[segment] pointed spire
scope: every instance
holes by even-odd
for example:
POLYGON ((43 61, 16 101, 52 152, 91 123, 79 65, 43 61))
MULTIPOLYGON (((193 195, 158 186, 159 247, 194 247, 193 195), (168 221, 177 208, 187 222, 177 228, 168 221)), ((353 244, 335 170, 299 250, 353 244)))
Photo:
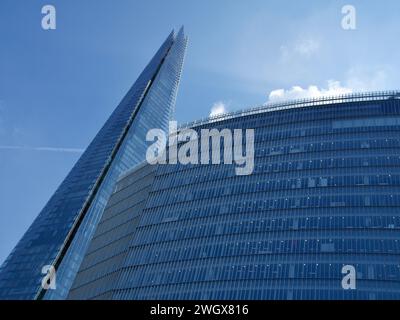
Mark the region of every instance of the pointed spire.
POLYGON ((172 29, 168 37, 167 38, 167 39, 171 39, 175 40, 176 36, 175 29, 172 29))
POLYGON ((179 30, 177 36, 177 38, 181 38, 180 37, 184 39, 186 42, 187 40, 187 36, 185 36, 184 31, 184 25, 182 25, 179 30))

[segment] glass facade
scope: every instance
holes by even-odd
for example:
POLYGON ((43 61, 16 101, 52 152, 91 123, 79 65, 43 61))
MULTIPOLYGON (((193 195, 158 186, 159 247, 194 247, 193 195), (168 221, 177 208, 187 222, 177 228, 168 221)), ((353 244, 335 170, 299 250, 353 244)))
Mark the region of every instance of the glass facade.
MULTIPOLYGON (((95 254, 96 248, 86 257, 69 298, 74 299, 385 299, 400 299, 400 101, 398 92, 355 95, 332 99, 311 100, 259 108, 194 123, 189 126, 194 129, 255 129, 255 166, 252 175, 240 176, 235 174, 235 165, 157 165, 151 182, 143 179, 145 206, 138 211, 131 212, 137 222, 131 225, 125 241, 114 255, 124 252, 120 260, 113 260, 110 253, 95 254), (342 267, 352 265, 356 271, 356 289, 344 290, 342 267), (101 280, 111 275, 114 279, 102 288, 101 280), (102 267, 96 267, 96 259, 102 260, 102 267)), ((137 196, 129 195, 129 180, 126 176, 118 185, 113 197, 138 202, 137 196)), ((96 233, 105 242, 92 244, 109 252, 113 250, 112 242, 119 237, 114 232, 110 238, 103 237, 107 229, 99 227, 96 233)), ((131 174, 136 186, 138 172, 145 170, 141 167, 131 174)), ((121 214, 118 228, 122 228, 125 220, 121 214)), ((129 207, 114 212, 129 214, 129 207)))
POLYGON ((79 160, 1 267, 0 272, 0 299, 61 299, 66 298, 93 235, 118 178, 121 174, 144 160, 147 146, 145 137, 148 130, 152 128, 160 128, 166 131, 173 112, 187 41, 182 28, 177 35, 173 31, 168 37, 79 160), (45 291, 41 287, 42 275, 42 266, 53 265, 57 272, 56 290, 45 291))
POLYGON ((134 234, 153 183, 156 167, 147 165, 139 165, 135 171, 123 177, 117 186, 116 191, 111 197, 108 203, 103 216, 88 249, 78 274, 70 291, 69 299, 82 299, 89 295, 98 299, 112 299, 112 291, 122 263, 126 256, 131 239, 134 234))

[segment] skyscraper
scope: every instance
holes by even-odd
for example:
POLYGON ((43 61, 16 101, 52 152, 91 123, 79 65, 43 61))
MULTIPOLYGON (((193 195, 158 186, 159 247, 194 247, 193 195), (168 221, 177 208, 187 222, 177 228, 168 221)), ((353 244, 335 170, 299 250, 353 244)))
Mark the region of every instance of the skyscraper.
POLYGON ((145 137, 148 130, 152 128, 160 128, 167 130, 169 121, 173 111, 185 54, 187 39, 182 28, 176 35, 173 31, 165 41, 78 161, 0 268, 0 299, 62 299, 67 296, 90 241, 119 176, 124 172, 144 160, 147 146, 145 137), (56 289, 47 291, 42 288, 43 270, 44 266, 53 266, 56 270, 56 289))
MULTIPOLYGON (((347 299, 400 299, 400 293, 400 92, 378 92, 286 102, 238 112, 195 122, 180 129, 191 128, 199 133, 204 129, 255 129, 254 172, 245 176, 235 175, 235 164, 177 164, 141 165, 122 177, 112 195, 70 291, 69 299, 347 299), (356 280, 354 289, 344 286, 342 281, 349 268, 354 268, 356 280)), ((225 147, 220 143, 221 155, 225 147)))

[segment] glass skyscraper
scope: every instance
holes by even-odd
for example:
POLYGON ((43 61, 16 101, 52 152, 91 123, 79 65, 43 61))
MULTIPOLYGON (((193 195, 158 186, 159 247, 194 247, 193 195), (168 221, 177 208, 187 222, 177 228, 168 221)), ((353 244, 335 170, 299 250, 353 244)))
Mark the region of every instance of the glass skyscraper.
POLYGON ((0 299, 61 299, 66 298, 93 235, 118 178, 123 172, 144 161, 147 147, 145 136, 148 130, 155 128, 166 130, 174 108, 186 47, 187 39, 182 28, 176 35, 173 31, 165 41, 73 168, 0 268, 0 299), (45 291, 41 284, 43 277, 42 268, 47 265, 55 266, 56 272, 56 289, 45 291))
POLYGON ((400 92, 378 92, 275 104, 196 122, 186 126, 193 129, 255 129, 255 165, 252 175, 240 176, 235 174, 235 165, 170 164, 166 165, 141 164, 120 179, 100 222, 69 294, 69 299, 400 299, 400 92), (346 289, 342 286, 343 266, 353 266, 356 272, 356 289, 346 289))

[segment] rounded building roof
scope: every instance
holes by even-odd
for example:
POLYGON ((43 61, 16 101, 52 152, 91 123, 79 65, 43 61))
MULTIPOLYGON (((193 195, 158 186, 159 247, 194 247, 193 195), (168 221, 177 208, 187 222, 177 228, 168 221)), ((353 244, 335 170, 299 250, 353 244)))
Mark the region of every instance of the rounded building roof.
POLYGON ((218 122, 239 117, 268 112, 298 108, 326 105, 338 103, 372 101, 394 99, 400 99, 400 91, 386 91, 366 92, 332 96, 327 96, 316 98, 311 98, 295 100, 291 100, 274 103, 268 103, 261 106, 249 108, 206 118, 185 123, 180 125, 178 129, 179 130, 187 128, 191 128, 211 123, 218 122))

